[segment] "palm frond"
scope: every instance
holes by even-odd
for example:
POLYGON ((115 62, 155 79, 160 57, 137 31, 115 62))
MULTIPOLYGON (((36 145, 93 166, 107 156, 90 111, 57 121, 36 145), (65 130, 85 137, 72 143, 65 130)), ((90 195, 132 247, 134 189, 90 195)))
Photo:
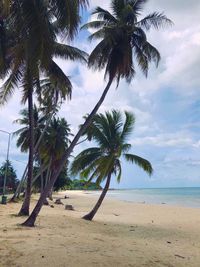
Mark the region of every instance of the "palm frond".
POLYGON ((142 10, 143 10, 144 6, 148 1, 149 0, 130 0, 129 3, 133 9, 133 10, 136 15, 140 15, 142 10))
POLYGON ((0 105, 5 105, 3 104, 7 103, 11 96, 14 92, 15 87, 16 88, 22 77, 22 74, 20 70, 18 69, 15 71, 13 71, 4 83, 3 85, 0 89, 0 105))
POLYGON ((129 137, 133 130, 135 122, 135 117, 133 113, 126 111, 125 112, 125 117, 126 117, 125 121, 121 135, 121 139, 122 139, 124 143, 126 141, 127 137, 129 137))
POLYGON ((52 84, 55 84, 58 88, 62 88, 62 89, 67 91, 67 95, 70 99, 71 98, 72 90, 72 85, 69 79, 58 65, 52 60, 51 63, 50 67, 47 71, 47 74, 52 84))
POLYGON ((119 184, 121 180, 122 170, 121 163, 119 159, 118 158, 115 164, 116 166, 116 171, 118 171, 118 174, 116 179, 119 184))
POLYGON ((108 11, 100 7, 97 7, 92 13, 93 15, 96 14, 98 19, 102 21, 106 21, 108 24, 108 22, 111 23, 116 23, 117 21, 117 19, 108 11))
POLYGON ((62 44, 55 42, 54 45, 54 56, 56 57, 60 57, 65 59, 69 59, 73 61, 78 60, 82 62, 87 62, 87 60, 88 54, 85 52, 75 47, 70 46, 68 45, 62 44))
POLYGON ((106 25, 106 21, 102 21, 96 20, 97 21, 92 21, 87 23, 83 25, 82 25, 80 29, 83 30, 94 29, 98 29, 104 27, 106 25))
POLYGON ((152 175, 153 171, 153 169, 151 163, 147 160, 136 155, 132 154, 124 154, 125 159, 128 161, 137 165, 150 175, 152 175))
POLYGON ((125 1, 121 0, 112 0, 111 3, 111 8, 113 13, 117 18, 121 18, 121 15, 125 6, 125 1))
POLYGON ((103 39, 105 35, 105 30, 103 29, 101 29, 97 31, 92 34, 88 37, 88 39, 90 42, 94 40, 103 39))
POLYGON ((125 153, 129 151, 131 149, 132 145, 127 143, 126 143, 122 145, 122 149, 121 147, 123 153, 125 153))
MULTIPOLYGON (((72 175, 76 175, 81 171, 85 169, 89 166, 89 170, 90 169, 94 167, 90 167, 102 154, 101 150, 97 147, 92 147, 94 148, 90 148, 83 151, 77 156, 75 158, 71 166, 70 170, 72 175)), ((88 176, 88 171, 87 174, 88 176)))
POLYGON ((158 29, 163 28, 167 26, 172 26, 173 24, 173 22, 169 19, 162 13, 156 12, 154 12, 148 15, 144 18, 136 23, 137 26, 143 28, 141 29, 149 30, 153 27, 154 28, 158 30, 158 29))

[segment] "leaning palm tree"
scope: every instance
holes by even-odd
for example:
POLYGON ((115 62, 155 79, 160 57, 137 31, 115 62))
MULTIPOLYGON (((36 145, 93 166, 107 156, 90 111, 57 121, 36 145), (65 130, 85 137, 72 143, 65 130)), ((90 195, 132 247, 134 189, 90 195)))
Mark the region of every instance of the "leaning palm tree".
POLYGON ((22 207, 19 213, 21 215, 28 215, 29 213, 31 187, 33 172, 34 139, 33 110, 33 95, 38 87, 40 91, 40 76, 45 75, 53 82, 57 84, 61 88, 68 88, 68 95, 70 98, 72 86, 69 79, 55 62, 53 57, 60 57, 65 59, 85 61, 86 54, 82 51, 69 45, 58 43, 58 34, 62 33, 70 39, 74 38, 80 19, 79 12, 80 6, 88 1, 76 1, 72 0, 64 1, 36 1, 23 0, 19 1, 4 1, 5 3, 9 2, 9 7, 4 3, 0 15, 4 17, 0 22, 0 30, 3 34, 0 38, 0 78, 7 78, 4 84, 0 91, 0 103, 5 103, 10 97, 16 87, 23 87, 23 94, 22 103, 28 102, 28 110, 30 127, 29 128, 30 133, 28 169, 28 176, 26 194, 22 207))
POLYGON ((147 74, 150 62, 155 62, 157 66, 160 59, 160 55, 157 49, 147 41, 146 31, 152 28, 158 29, 173 23, 162 13, 155 12, 141 19, 140 18, 145 4, 148 0, 111 0, 111 7, 112 13, 99 7, 98 6, 92 14, 97 15, 97 20, 89 23, 83 26, 84 29, 92 28, 98 30, 90 36, 90 40, 96 39, 100 41, 89 57, 89 67, 98 70, 105 69, 105 78, 108 78, 108 82, 99 100, 74 138, 62 159, 52 174, 48 185, 44 191, 29 218, 25 221, 23 225, 28 226, 34 226, 35 221, 41 209, 43 202, 52 186, 55 182, 59 174, 80 138, 92 121, 94 116, 103 102, 113 82, 116 80, 118 85, 121 78, 125 78, 130 83, 135 73, 135 64, 139 65, 146 76, 147 74))
POLYGON ((105 186, 97 202, 92 210, 86 215, 83 218, 87 220, 92 220, 102 203, 109 188, 111 177, 115 175, 119 183, 121 179, 122 169, 121 158, 129 162, 137 165, 150 175, 151 175, 153 170, 149 161, 136 155, 129 153, 132 144, 127 143, 128 139, 132 133, 135 120, 133 113, 125 112, 125 121, 123 121, 121 112, 114 110, 111 112, 107 112, 105 114, 99 114, 95 116, 91 126, 92 132, 91 140, 96 141, 97 146, 86 149, 76 156, 72 164, 71 169, 72 174, 75 175, 80 174, 83 178, 88 178, 88 183, 95 178, 97 185, 106 180, 105 186))

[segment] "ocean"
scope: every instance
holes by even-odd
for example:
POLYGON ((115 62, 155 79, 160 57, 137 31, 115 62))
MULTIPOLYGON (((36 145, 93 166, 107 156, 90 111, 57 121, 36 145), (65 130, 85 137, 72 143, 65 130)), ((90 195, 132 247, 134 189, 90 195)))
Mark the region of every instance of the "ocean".
MULTIPOLYGON (((138 203, 157 204, 163 204, 180 206, 187 207, 200 208, 200 187, 191 188, 187 187, 183 188, 166 188, 144 189, 127 189, 115 190, 111 190, 107 193, 107 197, 113 198, 125 201, 138 203)), ((100 192, 92 192, 92 194, 100 194, 100 192)))

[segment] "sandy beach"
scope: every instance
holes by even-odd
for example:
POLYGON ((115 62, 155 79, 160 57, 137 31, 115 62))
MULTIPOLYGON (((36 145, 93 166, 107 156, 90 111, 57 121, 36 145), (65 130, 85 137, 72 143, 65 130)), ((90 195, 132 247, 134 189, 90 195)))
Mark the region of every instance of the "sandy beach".
MULTIPOLYGON (((91 209, 96 200, 96 197, 85 192, 75 191, 67 191, 55 196, 63 198, 65 194, 69 196, 69 199, 62 199, 64 204, 73 204, 75 211, 66 211, 63 206, 54 204, 54 208, 44 206, 37 222, 37 227, 33 228, 24 228, 19 225, 24 219, 15 216, 19 209, 21 204, 9 204, 6 206, 0 205, 0 267, 14 266, 23 267, 36 267, 45 266, 52 267, 57 266, 61 267, 98 266, 117 266, 138 267, 142 266, 151 267, 177 267, 181 266, 190 267, 200 267, 200 209, 186 208, 163 205, 150 205, 138 203, 138 204, 109 199, 105 200, 93 222, 89 222, 81 219, 82 215, 91 209)), ((32 206, 35 204, 36 196, 33 196, 32 206)))

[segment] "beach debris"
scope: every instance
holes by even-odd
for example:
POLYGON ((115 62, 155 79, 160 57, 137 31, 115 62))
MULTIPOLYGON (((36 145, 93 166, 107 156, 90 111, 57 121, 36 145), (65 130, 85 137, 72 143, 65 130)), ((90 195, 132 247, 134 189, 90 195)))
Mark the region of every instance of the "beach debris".
POLYGON ((65 195, 64 198, 65 199, 69 199, 69 196, 65 195))
POLYGON ((54 205, 50 205, 51 208, 54 208, 54 205))
POLYGON ((132 225, 129 227, 133 228, 137 228, 139 226, 137 225, 132 225))
POLYGON ((154 223, 154 220, 152 220, 152 223, 154 223))
POLYGON ((64 205, 59 197, 58 199, 56 199, 54 203, 58 205, 64 205))
POLYGON ((184 259, 185 259, 185 257, 177 254, 173 255, 176 257, 178 257, 184 259))
POLYGON ((164 205, 167 203, 163 202, 160 204, 164 205))
POLYGON ((119 216, 119 214, 117 214, 113 213, 114 216, 119 216))
POLYGON ((65 210, 74 210, 74 207, 71 205, 65 205, 65 210))
POLYGON ((171 241, 167 241, 168 245, 169 244, 173 243, 171 241))

